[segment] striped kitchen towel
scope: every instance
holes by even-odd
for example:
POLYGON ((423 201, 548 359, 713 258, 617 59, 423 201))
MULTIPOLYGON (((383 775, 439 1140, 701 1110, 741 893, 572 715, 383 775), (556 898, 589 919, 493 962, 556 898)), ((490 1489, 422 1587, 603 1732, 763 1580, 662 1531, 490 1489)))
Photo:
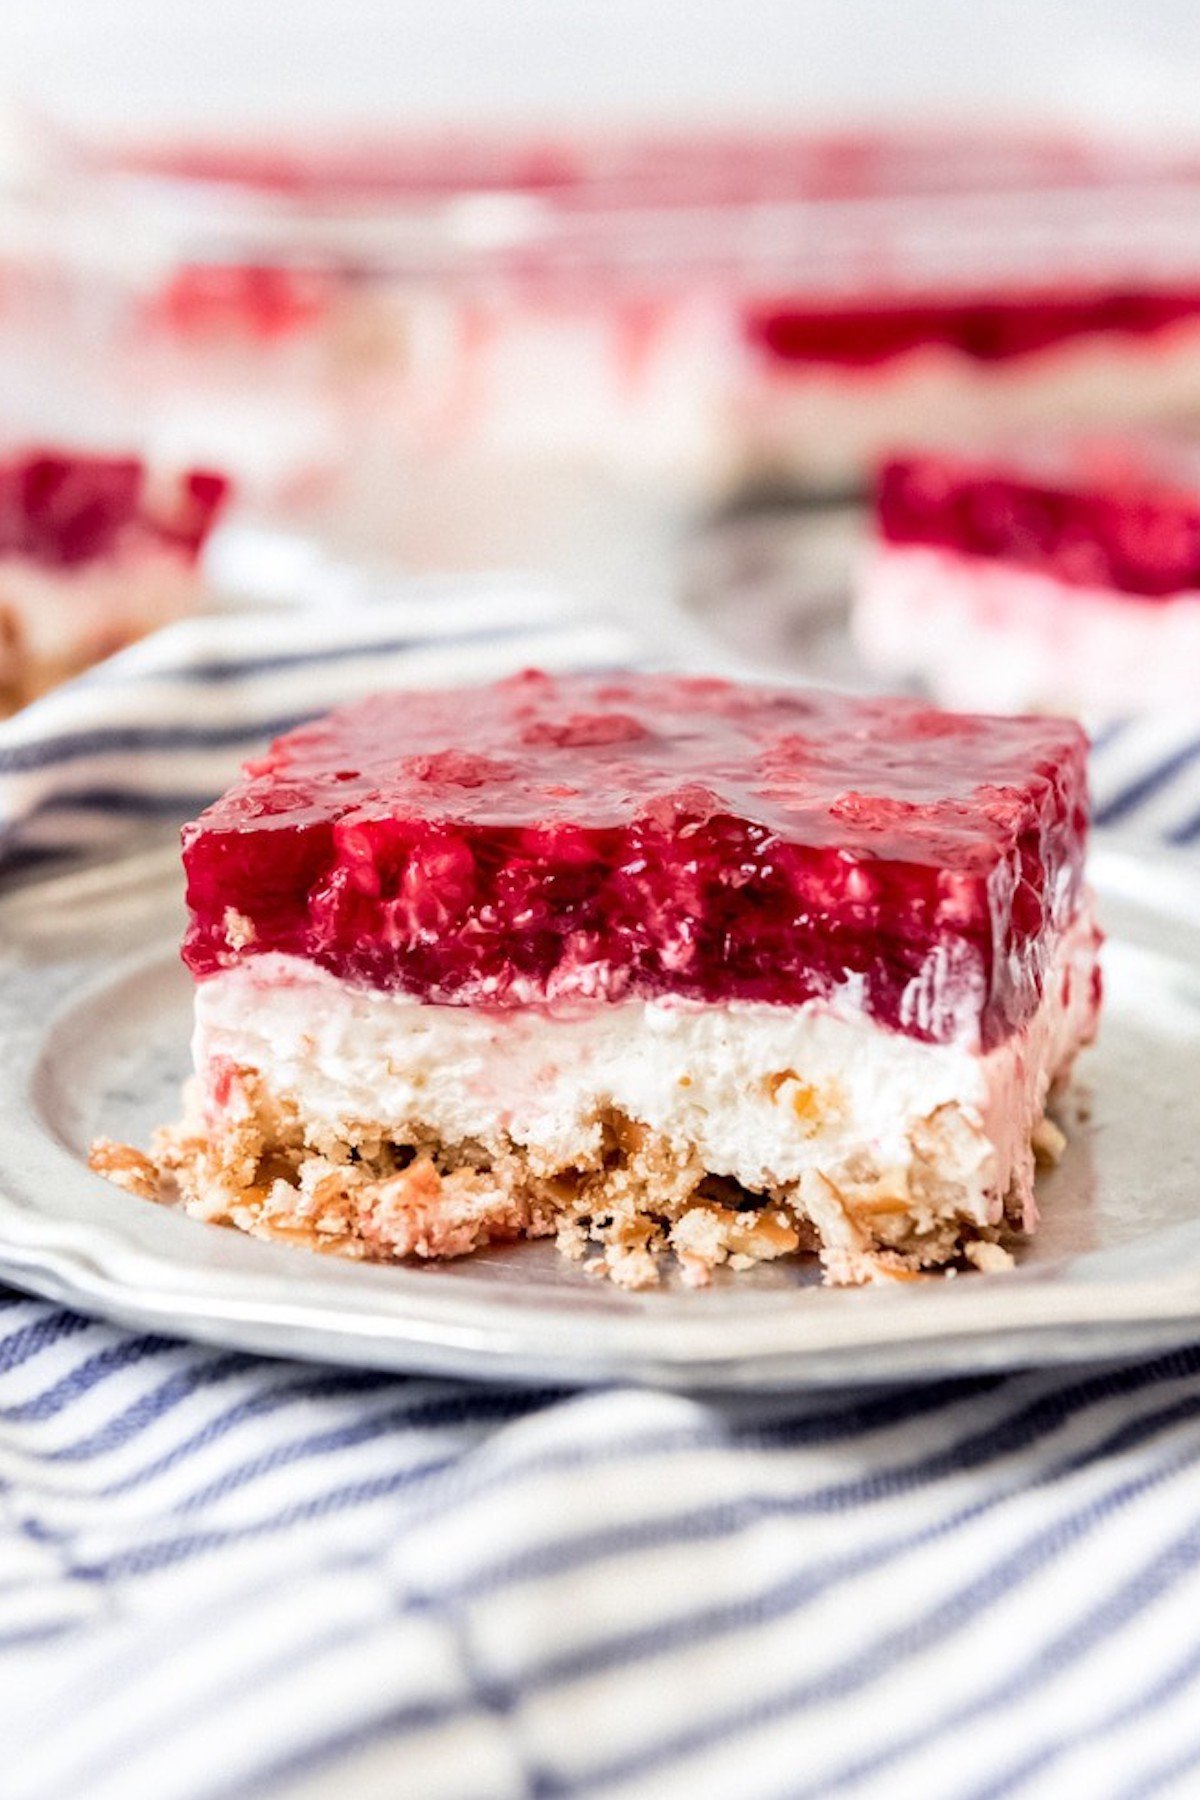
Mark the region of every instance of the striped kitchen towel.
MULTIPOLYGON (((1200 1347, 1102 1369, 994 1375, 872 1390, 719 1400, 612 1389, 580 1394, 288 1364, 132 1333, 14 1294, 0 1298, 0 1800, 506 1800, 510 1797, 735 1800, 854 1794, 874 1800, 997 1800, 1006 1795, 1141 1797, 1200 1793, 1200 1347)), ((389 612, 198 622, 148 642, 0 727, 0 839, 11 870, 65 849, 93 849, 199 806, 262 736, 369 686, 484 677, 526 664, 612 666, 632 650, 622 628, 563 617, 554 599, 522 588, 505 597, 413 591, 389 612)), ((1200 735, 1145 724, 1107 732, 1095 753, 1100 817, 1182 844, 1200 832, 1200 735)))

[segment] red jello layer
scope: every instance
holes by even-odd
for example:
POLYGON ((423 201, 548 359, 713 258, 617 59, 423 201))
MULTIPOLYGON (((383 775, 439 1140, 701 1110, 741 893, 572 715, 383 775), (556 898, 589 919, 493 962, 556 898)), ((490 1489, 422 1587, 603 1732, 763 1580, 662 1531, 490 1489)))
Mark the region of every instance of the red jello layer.
POLYGON ((876 487, 876 517, 880 535, 892 544, 933 546, 977 557, 999 559, 1050 574, 1070 585, 1110 587, 1150 601, 1200 587, 1200 490, 1173 488, 1135 465, 1053 480, 1014 468, 927 453, 888 461, 879 472, 876 487))
POLYGON ((1200 287, 1180 290, 992 293, 922 300, 900 297, 865 298, 832 304, 784 302, 754 305, 744 312, 744 330, 751 345, 772 362, 868 367, 882 364, 927 346, 945 347, 979 363, 1003 362, 1026 356, 1079 336, 1102 333, 1148 337, 1187 320, 1200 319, 1200 287))
POLYGON ((1039 1000, 1047 953, 1077 903, 1087 822, 1085 737, 1071 722, 944 715, 915 704, 657 675, 558 679, 533 672, 483 689, 377 695, 287 735, 183 834, 190 921, 183 954, 198 978, 272 950, 307 958, 343 979, 446 1003, 510 1006, 557 999, 673 996, 793 1004, 835 996, 895 1029, 928 1040, 998 1041, 1028 1018, 1039 1000))
POLYGON ((189 559, 195 559, 224 501, 229 487, 224 476, 197 470, 163 480, 154 479, 140 459, 38 450, 0 463, 0 556, 19 556, 49 567, 71 567, 116 556, 137 545, 168 548, 189 559))
POLYGON ((288 339, 324 322, 328 314, 333 285, 332 277, 317 270, 257 264, 198 263, 181 266, 149 307, 150 322, 184 338, 203 340, 247 337, 267 344, 288 339))

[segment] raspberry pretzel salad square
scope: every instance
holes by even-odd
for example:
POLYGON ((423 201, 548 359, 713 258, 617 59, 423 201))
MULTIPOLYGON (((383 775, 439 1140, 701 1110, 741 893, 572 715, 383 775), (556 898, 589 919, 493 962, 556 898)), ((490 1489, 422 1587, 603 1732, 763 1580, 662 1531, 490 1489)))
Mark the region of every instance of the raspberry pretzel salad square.
POLYGON ((355 1258, 455 1257, 498 1242, 545 1236, 624 1286, 650 1286, 672 1265, 692 1285, 781 1256, 816 1253, 830 1282, 904 1279, 931 1268, 1004 1266, 1010 1240, 1035 1226, 1034 1153, 1062 1145, 1044 1108, 1097 1024, 1099 939, 1082 873, 1087 826, 1086 738, 1071 722, 951 715, 914 703, 652 674, 562 678, 532 672, 476 690, 379 694, 284 736, 183 834, 190 917, 183 953, 196 982, 195 1079, 185 1121, 161 1133, 150 1158, 101 1140, 92 1165, 140 1193, 177 1194, 192 1215, 355 1258))
POLYGON ((875 482, 874 543, 861 571, 855 598, 854 632, 866 662, 889 681, 917 679, 943 704, 1007 711, 1064 710, 1101 718, 1165 709, 1195 718, 1200 711, 1200 458, 1193 448, 1163 439, 1051 441, 968 455, 926 450, 893 456, 880 466, 875 482))
POLYGON ((0 453, 0 717, 144 635, 199 610, 205 595, 200 555, 230 495, 225 477, 208 471, 153 469, 139 458, 60 448, 0 453))

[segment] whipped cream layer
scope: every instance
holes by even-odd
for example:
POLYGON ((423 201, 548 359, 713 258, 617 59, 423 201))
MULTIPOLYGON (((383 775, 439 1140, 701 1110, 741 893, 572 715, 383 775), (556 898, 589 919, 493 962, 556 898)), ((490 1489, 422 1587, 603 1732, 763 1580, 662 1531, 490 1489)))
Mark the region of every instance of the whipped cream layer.
POLYGON ((860 651, 874 670, 890 679, 920 678, 940 704, 962 709, 1006 712, 1059 711, 1097 715, 1138 710, 1200 711, 1195 672, 1200 663, 1200 591, 1191 589, 1153 599, 1111 588, 1071 584, 1012 563, 930 546, 880 544, 865 562, 856 584, 853 629, 860 651))
POLYGON ((1093 1033, 1098 1000, 1096 928, 1085 906, 1059 942, 1039 1008, 1030 1023, 984 1055, 964 1044, 926 1044, 824 1003, 788 1006, 644 1001, 505 1011, 438 1005, 349 985, 297 957, 271 952, 203 980, 197 986, 194 1054, 211 1128, 219 1130, 233 1070, 253 1072, 273 1104, 295 1110, 310 1142, 328 1152, 373 1131, 406 1143, 414 1135, 453 1145, 509 1140, 549 1168, 584 1164, 598 1152, 605 1116, 617 1111, 752 1191, 795 1183, 808 1172, 838 1170, 865 1156, 877 1170, 906 1176, 918 1156, 913 1134, 941 1119, 939 1158, 956 1193, 956 1209, 985 1225, 998 1222, 1005 1193, 1014 1186, 1032 1224, 1032 1135, 1051 1084, 1093 1033))

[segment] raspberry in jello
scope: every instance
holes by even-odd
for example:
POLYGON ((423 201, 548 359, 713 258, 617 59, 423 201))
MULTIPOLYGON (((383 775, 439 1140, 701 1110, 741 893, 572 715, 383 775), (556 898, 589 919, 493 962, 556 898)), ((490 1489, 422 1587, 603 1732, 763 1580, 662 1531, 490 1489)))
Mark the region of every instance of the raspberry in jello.
POLYGON ((477 690, 376 695, 284 737, 184 834, 191 920, 184 956, 199 978, 277 951, 300 957, 351 983, 445 1004, 503 1008, 629 998, 794 1005, 826 999, 924 1042, 996 1045, 1031 1018, 1041 998, 1048 948, 1078 905, 1086 820, 1085 739, 1078 726, 1054 719, 996 719, 938 713, 915 703, 658 675, 557 678, 533 672, 477 690))

